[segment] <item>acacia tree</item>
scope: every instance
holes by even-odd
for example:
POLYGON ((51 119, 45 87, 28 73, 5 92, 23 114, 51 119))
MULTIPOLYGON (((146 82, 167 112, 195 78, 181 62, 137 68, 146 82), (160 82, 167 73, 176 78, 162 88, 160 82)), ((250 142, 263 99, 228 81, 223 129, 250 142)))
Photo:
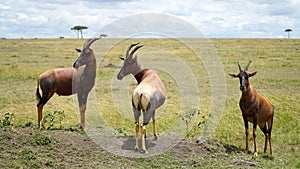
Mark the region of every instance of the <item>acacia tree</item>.
POLYGON ((88 27, 79 25, 72 27, 71 30, 74 30, 77 35, 77 38, 79 38, 79 34, 81 34, 81 38, 83 38, 82 30, 87 29, 88 29, 88 27))
POLYGON ((288 39, 290 39, 290 32, 293 30, 291 29, 285 29, 285 32, 289 33, 288 34, 288 39))
POLYGON ((107 37, 107 35, 105 34, 101 34, 99 35, 100 39, 102 37, 107 37))

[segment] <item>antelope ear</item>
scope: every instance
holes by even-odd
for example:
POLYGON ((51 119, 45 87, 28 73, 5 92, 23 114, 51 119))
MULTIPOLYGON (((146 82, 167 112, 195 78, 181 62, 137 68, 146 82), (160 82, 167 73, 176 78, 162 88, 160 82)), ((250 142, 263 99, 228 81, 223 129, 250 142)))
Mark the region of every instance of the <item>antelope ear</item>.
POLYGON ((119 57, 119 59, 124 60, 126 60, 122 57, 119 57))
POLYGON ((75 50, 80 53, 81 51, 81 49, 76 48, 75 50))
POLYGON ((230 76, 234 78, 238 78, 240 76, 237 74, 231 74, 229 73, 230 76))
POLYGON ((257 71, 254 72, 250 73, 249 72, 249 77, 251 77, 255 75, 256 75, 257 71))

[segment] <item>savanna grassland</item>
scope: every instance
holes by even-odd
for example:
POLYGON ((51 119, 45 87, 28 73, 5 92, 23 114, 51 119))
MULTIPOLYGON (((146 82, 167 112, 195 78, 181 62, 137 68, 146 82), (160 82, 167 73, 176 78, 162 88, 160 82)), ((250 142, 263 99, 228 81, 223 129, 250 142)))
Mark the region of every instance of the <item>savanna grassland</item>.
MULTIPOLYGON (((37 128, 37 116, 35 92, 37 85, 36 78, 43 72, 50 69, 64 67, 71 67, 78 56, 74 48, 81 48, 85 40, 79 39, 0 39, 0 146, 0 168, 152 168, 156 167, 167 168, 189 168, 193 167, 206 168, 300 168, 300 153, 299 147, 300 141, 300 92, 300 39, 210 39, 206 42, 201 39, 186 39, 182 40, 172 39, 103 39, 92 45, 98 64, 96 84, 88 101, 86 116, 89 123, 95 126, 108 126, 123 137, 133 138, 134 134, 134 126, 131 107, 130 94, 136 84, 135 80, 130 76, 126 77, 125 82, 116 80, 116 74, 121 66, 121 60, 117 57, 124 56, 128 44, 139 41, 147 44, 137 52, 139 61, 146 67, 157 66, 157 70, 166 87, 168 96, 165 105, 157 112, 158 118, 158 133, 162 135, 182 133, 188 137, 174 147, 162 154, 146 158, 131 158, 119 156, 104 150, 92 141, 86 133, 76 130, 79 123, 77 101, 76 96, 62 97, 54 95, 44 108, 43 115, 50 114, 56 111, 63 112, 64 117, 59 124, 56 120, 49 130, 37 128), (273 156, 263 153, 264 137, 260 129, 257 133, 259 156, 254 158, 252 154, 244 154, 245 142, 244 126, 238 103, 241 94, 239 90, 239 80, 231 78, 227 73, 238 73, 237 60, 244 67, 249 60, 253 61, 248 71, 258 71, 257 75, 250 79, 250 84, 271 101, 275 107, 275 112, 272 136, 273 156), (197 142, 197 138, 203 133, 205 124, 212 118, 210 114, 211 106, 215 104, 212 100, 212 89, 211 76, 208 72, 204 60, 217 53, 221 64, 219 68, 223 70, 222 79, 225 83, 222 98, 226 98, 223 110, 216 121, 215 128, 210 139, 203 142, 197 142), (170 58, 175 55, 192 73, 199 91, 185 96, 180 91, 187 75, 182 73, 171 74, 182 65, 175 65, 171 72, 166 72, 163 66, 176 62, 170 58), (199 58, 194 51, 188 48, 189 44, 204 55, 199 58), (189 104, 194 105, 196 100, 199 107, 185 105, 189 104), (184 120, 190 121, 188 127, 184 120), (192 97, 199 96, 200 101, 192 97), (124 96, 121 91, 126 91, 124 96), (196 111, 194 115, 188 116, 196 111), (118 84, 128 84, 122 86, 118 84)), ((249 150, 253 151, 253 145, 252 134, 250 134, 249 150)), ((152 123, 146 127, 150 137, 152 133, 152 123)))

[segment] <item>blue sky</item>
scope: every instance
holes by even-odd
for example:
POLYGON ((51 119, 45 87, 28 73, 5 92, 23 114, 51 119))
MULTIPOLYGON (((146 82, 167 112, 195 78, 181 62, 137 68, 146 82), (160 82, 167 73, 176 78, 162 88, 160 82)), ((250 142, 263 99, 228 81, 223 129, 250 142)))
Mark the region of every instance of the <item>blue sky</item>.
POLYGON ((77 34, 69 29, 76 25, 82 25, 90 27, 84 31, 84 37, 92 37, 107 25, 126 17, 139 14, 150 13, 155 13, 172 15, 193 25, 203 33, 206 37, 213 38, 286 38, 288 34, 283 31, 288 28, 292 29, 291 38, 300 38, 300 0, 208 0, 204 1, 194 0, 177 1, 165 0, 149 0, 144 1, 140 0, 104 0, 94 1, 90 0, 80 1, 60 0, 48 1, 30 0, 4 1, 0 0, 0 37, 11 38, 56 38, 60 37, 75 38, 77 34))

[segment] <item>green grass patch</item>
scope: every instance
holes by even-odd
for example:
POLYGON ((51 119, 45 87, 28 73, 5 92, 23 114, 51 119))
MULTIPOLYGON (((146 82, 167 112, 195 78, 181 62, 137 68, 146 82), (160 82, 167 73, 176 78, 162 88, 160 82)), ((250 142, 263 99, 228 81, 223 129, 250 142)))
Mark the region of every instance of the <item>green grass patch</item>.
MULTIPOLYGON (((300 166, 299 160, 300 120, 299 112, 300 108, 300 76, 299 72, 300 64, 300 39, 210 39, 223 64, 226 79, 226 101, 222 116, 212 137, 220 143, 220 145, 210 144, 206 145, 206 150, 214 153, 205 156, 197 155, 178 160, 171 152, 147 159, 137 159, 131 160, 106 154, 107 158, 116 158, 119 165, 114 166, 113 162, 106 162, 106 157, 99 157, 99 164, 109 167, 128 166, 133 168, 146 165, 150 167, 156 167, 160 166, 168 168, 179 167, 196 167, 217 168, 225 166, 229 167, 296 168, 300 166), (243 121, 238 104, 240 96, 239 81, 228 76, 227 73, 238 73, 238 68, 236 62, 240 61, 244 66, 249 60, 253 61, 248 71, 258 71, 257 75, 250 79, 250 83, 256 88, 259 93, 270 99, 275 107, 274 125, 272 132, 273 156, 263 155, 264 136, 260 130, 257 137, 259 154, 257 158, 241 153, 245 146, 245 138, 243 121), (227 144, 226 148, 218 149, 223 144, 227 144)), ((158 110, 158 133, 163 133, 177 124, 183 130, 190 129, 188 137, 196 137, 200 136, 212 104, 210 79, 205 67, 193 51, 186 47, 181 40, 173 39, 126 39, 122 40, 110 39, 103 39, 92 46, 97 57, 98 66, 96 84, 93 90, 95 94, 89 96, 86 115, 87 120, 93 125, 98 126, 107 125, 126 136, 134 136, 134 130, 133 113, 131 107, 130 93, 137 84, 132 76, 127 78, 130 84, 126 88, 129 97, 120 100, 124 106, 123 113, 120 113, 114 102, 112 92, 117 92, 122 90, 113 87, 114 83, 120 83, 116 78, 116 74, 122 63, 118 57, 124 57, 126 49, 130 43, 140 41, 147 45, 138 51, 138 59, 145 67, 164 61, 168 62, 171 56, 178 56, 190 69, 194 74, 199 89, 200 101, 199 106, 200 115, 193 116, 194 125, 185 125, 189 120, 189 116, 183 116, 184 120, 180 119, 180 108, 181 98, 180 87, 174 78, 162 70, 157 70, 166 87, 168 100, 164 107, 158 110), (112 49, 104 50, 116 41, 120 41, 112 49)), ((62 67, 71 67, 79 54, 73 48, 81 48, 85 40, 80 39, 0 39, 0 117, 2 126, 7 125, 7 121, 12 122, 10 117, 5 121, 5 113, 10 112, 14 114, 13 126, 21 126, 27 128, 37 124, 37 113, 35 93, 37 83, 36 79, 43 72, 50 69, 62 67)), ((16 145, 0 144, 0 150, 6 153, 0 155, 0 162, 10 156, 13 162, 1 167, 12 168, 20 168, 24 165, 30 168, 44 167, 59 168, 57 158, 51 153, 40 157, 39 153, 45 153, 37 147, 51 147, 56 150, 57 144, 53 144, 52 137, 42 134, 32 137, 30 143, 36 144, 36 149, 27 149, 21 145, 26 144, 14 139, 13 135, 6 131, 1 131, 1 142, 8 140, 16 145), (17 147, 18 152, 10 152, 9 146, 17 147), (22 159, 18 160, 17 153, 21 154, 22 159)), ((44 117, 57 110, 64 111, 64 119, 55 123, 57 128, 74 126, 79 123, 79 114, 76 96, 62 97, 54 95, 45 106, 43 112, 44 117)), ((184 39, 191 45, 196 46, 196 50, 202 50, 203 39, 184 39)), ((66 161, 62 166, 67 168, 76 161, 74 157, 70 160, 65 159, 60 153, 59 157, 66 161)), ((70 154, 74 153, 79 156, 89 152, 81 152, 75 146, 74 150, 67 149, 70 154)), ((152 134, 152 125, 148 124, 147 128, 148 134, 152 134)), ((214 51, 202 51, 203 57, 214 51)), ((253 142, 250 138, 249 144, 251 152, 253 149, 253 142)), ((188 107, 184 111, 187 115, 193 109, 188 107)), ((76 163, 75 167, 83 167, 76 163)), ((40 132, 55 132, 54 130, 40 132)), ((8 130, 5 126, 2 130, 8 130)), ((185 75, 180 75, 182 79, 185 75)))

